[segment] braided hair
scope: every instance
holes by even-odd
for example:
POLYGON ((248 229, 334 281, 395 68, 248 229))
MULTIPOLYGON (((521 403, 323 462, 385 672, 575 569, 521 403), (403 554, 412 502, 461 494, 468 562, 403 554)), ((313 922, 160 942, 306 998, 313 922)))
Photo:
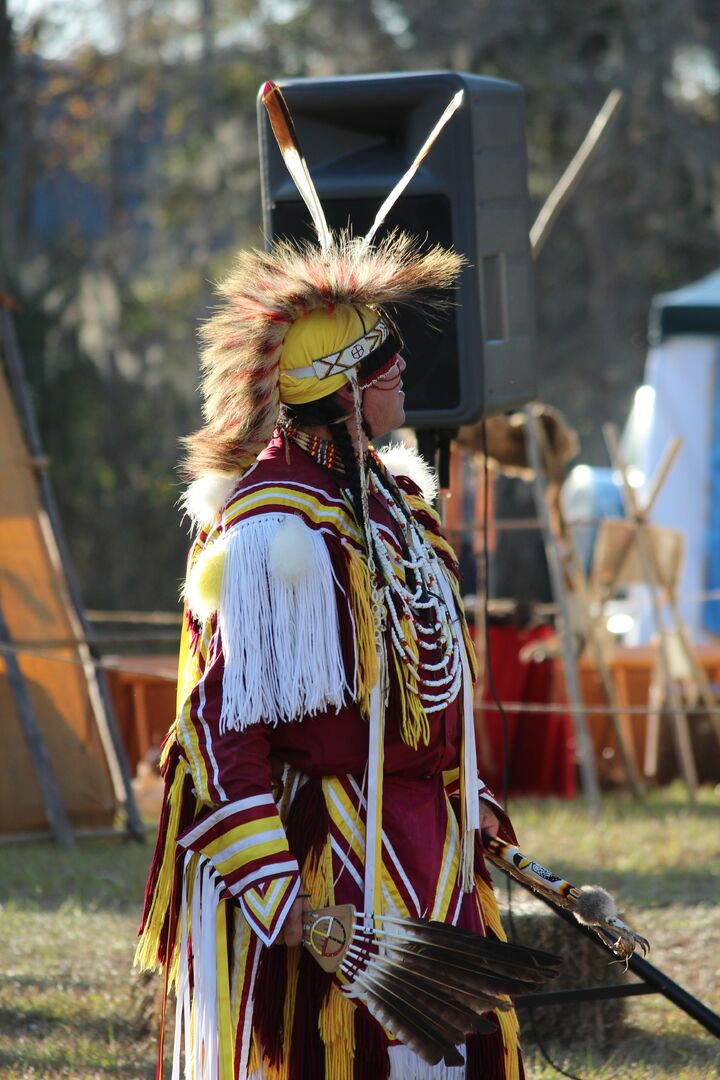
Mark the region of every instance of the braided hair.
POLYGON ((332 440, 345 473, 346 483, 342 486, 346 488, 352 510, 361 533, 364 537, 364 531, 360 474, 357 456, 351 435, 345 422, 347 407, 334 393, 313 402, 292 405, 282 404, 278 424, 281 432, 285 433, 292 429, 316 426, 327 426, 331 432, 332 440))

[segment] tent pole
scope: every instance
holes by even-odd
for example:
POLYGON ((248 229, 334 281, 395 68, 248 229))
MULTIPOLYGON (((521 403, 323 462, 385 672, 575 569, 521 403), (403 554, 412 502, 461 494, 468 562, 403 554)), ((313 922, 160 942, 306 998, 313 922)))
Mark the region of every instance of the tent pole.
POLYGON ((686 712, 674 680, 670 658, 668 638, 660 606, 658 590, 664 587, 652 539, 648 531, 644 511, 640 508, 634 491, 628 480, 627 469, 621 450, 617 431, 613 424, 604 424, 603 432, 613 468, 619 472, 622 480, 623 500, 629 520, 633 525, 638 554, 649 592, 659 642, 658 657, 664 685, 665 698, 672 711, 672 722, 678 760, 690 801, 695 801, 697 795, 698 779, 686 712))
POLYGON ((545 474, 538 428, 539 424, 533 406, 529 405, 525 410, 527 421, 526 430, 528 458, 534 474, 532 483, 537 515, 540 522, 555 601, 560 611, 560 635, 563 653, 565 678, 568 695, 573 706, 573 718, 584 793, 591 817, 596 821, 600 816, 600 795, 595 763, 584 711, 574 647, 570 611, 563 573, 556 542, 551 526, 545 496, 545 474))
POLYGON ((0 645, 2 649, 2 657, 18 717, 28 749, 32 767, 36 775, 49 824, 56 842, 64 847, 74 847, 73 831, 65 810, 42 731, 37 720, 28 688, 9 634, 0 599, 0 645))

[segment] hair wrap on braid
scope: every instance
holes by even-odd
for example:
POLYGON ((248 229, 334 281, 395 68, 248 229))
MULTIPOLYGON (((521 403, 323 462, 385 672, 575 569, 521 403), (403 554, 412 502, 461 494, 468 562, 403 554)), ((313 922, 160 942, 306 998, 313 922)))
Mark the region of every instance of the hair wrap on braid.
POLYGON ((343 423, 332 429, 333 440, 344 468, 355 517, 358 525, 364 536, 364 531, 360 474, 356 452, 347 425, 343 423))

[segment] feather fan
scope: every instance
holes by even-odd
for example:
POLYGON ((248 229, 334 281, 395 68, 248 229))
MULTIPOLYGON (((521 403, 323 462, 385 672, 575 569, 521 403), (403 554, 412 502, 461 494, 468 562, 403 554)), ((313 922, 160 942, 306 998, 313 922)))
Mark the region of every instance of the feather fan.
POLYGON ((492 1010, 510 1008, 509 993, 530 992, 558 974, 560 959, 540 951, 488 939, 444 923, 419 919, 359 914, 351 904, 305 912, 303 942, 315 959, 327 971, 339 971, 346 981, 346 992, 363 1000, 374 1017, 427 1063, 436 1064, 443 1059, 448 1066, 461 1065, 463 1060, 457 1048, 470 1033, 488 1033, 496 1029, 485 1014, 492 1010))

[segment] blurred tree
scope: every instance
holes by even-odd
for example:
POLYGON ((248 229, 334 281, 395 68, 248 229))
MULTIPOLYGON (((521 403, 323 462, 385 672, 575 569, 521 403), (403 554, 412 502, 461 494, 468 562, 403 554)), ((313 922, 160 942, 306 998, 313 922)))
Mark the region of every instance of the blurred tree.
POLYGON ((414 66, 447 66, 518 80, 526 91, 531 194, 538 209, 587 130, 611 87, 618 86, 627 94, 624 115, 610 144, 601 152, 557 224, 537 266, 538 346, 542 396, 562 408, 580 431, 586 458, 607 463, 599 420, 624 421, 633 391, 642 376, 648 303, 654 293, 700 276, 717 265, 720 188, 718 120, 720 109, 720 5, 703 0, 678 5, 671 0, 589 0, 580 8, 569 0, 445 0, 393 0, 388 5, 401 27, 414 66))
POLYGON ((580 8, 568 0, 238 0, 73 0, 74 26, 83 26, 64 60, 47 58, 69 23, 57 0, 12 36, 4 0, 0 0, 0 87, 5 105, 0 120, 0 274, 25 305, 20 328, 60 500, 88 603, 93 606, 171 606, 182 570, 184 539, 176 527, 177 439, 198 420, 195 329, 212 303, 210 281, 221 273, 238 245, 261 242, 254 98, 263 78, 450 67, 518 80, 526 89, 531 196, 538 209, 582 138, 612 85, 624 89, 627 103, 616 132, 563 212, 537 264, 538 344, 542 396, 561 408, 582 434, 585 459, 606 462, 599 421, 623 420, 643 367, 648 303, 654 292, 692 279, 717 266, 720 222, 718 127, 720 104, 720 6, 713 0, 589 0, 580 8))

